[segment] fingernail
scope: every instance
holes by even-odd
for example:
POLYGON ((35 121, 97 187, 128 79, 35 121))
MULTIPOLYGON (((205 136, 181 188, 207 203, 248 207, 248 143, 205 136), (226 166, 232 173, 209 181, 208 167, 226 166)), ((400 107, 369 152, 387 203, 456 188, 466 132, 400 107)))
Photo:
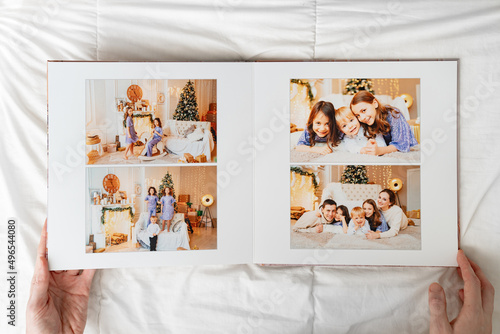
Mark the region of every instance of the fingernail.
POLYGON ((437 283, 432 283, 430 287, 430 291, 434 293, 438 293, 442 291, 442 287, 437 283))

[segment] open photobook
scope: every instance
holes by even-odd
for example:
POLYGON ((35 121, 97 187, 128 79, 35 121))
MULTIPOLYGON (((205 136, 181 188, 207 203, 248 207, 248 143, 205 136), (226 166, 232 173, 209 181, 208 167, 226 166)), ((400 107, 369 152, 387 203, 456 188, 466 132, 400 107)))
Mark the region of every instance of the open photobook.
POLYGON ((457 61, 442 61, 200 63, 48 62, 48 254, 50 269, 68 269, 181 265, 257 263, 261 264, 334 265, 456 266, 455 257, 458 246, 457 139, 457 61))

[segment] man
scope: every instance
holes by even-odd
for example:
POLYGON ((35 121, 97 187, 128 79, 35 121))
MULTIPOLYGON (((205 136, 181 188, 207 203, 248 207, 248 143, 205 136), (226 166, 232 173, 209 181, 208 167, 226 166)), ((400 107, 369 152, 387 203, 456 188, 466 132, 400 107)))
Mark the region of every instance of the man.
POLYGON ((326 199, 323 203, 319 208, 320 215, 318 216, 317 211, 310 211, 303 214, 295 224, 293 227, 293 231, 298 232, 312 232, 321 233, 323 230, 323 224, 331 224, 334 219, 337 206, 336 202, 331 199, 326 199))

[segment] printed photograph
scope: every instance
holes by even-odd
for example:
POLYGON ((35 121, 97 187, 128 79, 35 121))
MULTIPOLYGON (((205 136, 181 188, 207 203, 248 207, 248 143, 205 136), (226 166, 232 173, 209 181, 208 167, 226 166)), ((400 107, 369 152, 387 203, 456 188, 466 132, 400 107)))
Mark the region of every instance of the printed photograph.
POLYGON ((383 79, 347 78, 345 79, 291 79, 290 84, 290 127, 291 163, 341 163, 345 162, 363 164, 375 163, 392 164, 420 164, 420 79, 383 79))
POLYGON ((215 163, 217 159, 216 139, 217 135, 217 80, 183 80, 86 80, 86 160, 88 165, 133 164, 145 163, 150 164, 206 163, 215 163))
POLYGON ((329 165, 303 165, 290 167, 290 202, 291 206, 290 217, 290 244, 292 249, 366 249, 421 250, 420 167, 409 165, 329 165))
POLYGON ((164 167, 150 166, 148 167, 101 167, 87 168, 87 186, 88 190, 86 207, 85 246, 86 253, 133 252, 142 251, 177 251, 217 249, 217 166, 174 166, 164 167))

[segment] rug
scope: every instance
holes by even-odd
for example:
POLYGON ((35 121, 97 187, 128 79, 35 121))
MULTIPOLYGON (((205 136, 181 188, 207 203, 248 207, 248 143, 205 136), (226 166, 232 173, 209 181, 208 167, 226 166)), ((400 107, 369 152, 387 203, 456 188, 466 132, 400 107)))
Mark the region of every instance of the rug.
POLYGON ((388 164, 397 163, 416 164, 420 163, 420 144, 411 148, 410 152, 406 153, 398 152, 394 152, 381 156, 375 156, 363 154, 356 154, 344 151, 339 151, 338 148, 334 148, 332 153, 325 155, 317 154, 319 153, 302 152, 292 149, 290 153, 290 161, 293 163, 305 163, 309 162, 320 163, 340 163, 359 164, 359 165, 367 163, 384 163, 388 164))
POLYGON ((408 226, 405 230, 401 231, 397 236, 390 238, 372 240, 368 240, 365 236, 359 235, 350 236, 345 234, 337 234, 329 232, 316 233, 290 232, 290 245, 291 249, 366 249, 389 250, 393 249, 402 250, 421 250, 421 239, 420 226, 408 226))

